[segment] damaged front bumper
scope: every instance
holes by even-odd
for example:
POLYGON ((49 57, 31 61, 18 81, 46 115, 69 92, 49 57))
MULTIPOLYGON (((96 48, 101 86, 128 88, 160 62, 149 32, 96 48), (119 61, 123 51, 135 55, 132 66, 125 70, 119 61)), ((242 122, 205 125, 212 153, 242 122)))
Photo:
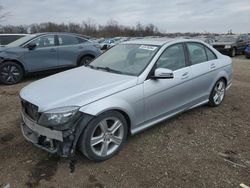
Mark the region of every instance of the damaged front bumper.
POLYGON ((47 151, 51 153, 57 154, 64 157, 69 157, 74 155, 77 142, 82 132, 88 123, 93 117, 93 116, 86 114, 82 115, 80 119, 75 122, 73 122, 67 126, 62 126, 65 128, 62 130, 58 130, 50 128, 45 127, 38 124, 31 119, 23 112, 22 113, 22 117, 23 121, 21 125, 22 132, 25 138, 36 146, 47 151))

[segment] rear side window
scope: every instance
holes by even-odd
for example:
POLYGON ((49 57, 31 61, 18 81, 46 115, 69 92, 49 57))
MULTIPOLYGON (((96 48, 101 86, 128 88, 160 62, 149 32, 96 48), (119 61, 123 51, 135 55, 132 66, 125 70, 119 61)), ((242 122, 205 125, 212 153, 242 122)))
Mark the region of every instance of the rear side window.
POLYGON ((218 58, 216 56, 209 48, 205 47, 206 52, 208 61, 210 61, 218 58))
POLYGON ((76 37, 69 35, 59 35, 58 38, 59 41, 59 45, 75 45, 80 43, 77 37, 76 37))
POLYGON ((182 44, 176 44, 167 48, 162 54, 158 60, 156 64, 157 66, 157 68, 166 68, 171 70, 174 71, 185 67, 185 56, 184 49, 182 44))
POLYGON ((187 47, 189 55, 189 58, 192 65, 198 64, 204 62, 208 61, 207 60, 206 52, 204 47, 205 46, 199 43, 187 43, 187 47))

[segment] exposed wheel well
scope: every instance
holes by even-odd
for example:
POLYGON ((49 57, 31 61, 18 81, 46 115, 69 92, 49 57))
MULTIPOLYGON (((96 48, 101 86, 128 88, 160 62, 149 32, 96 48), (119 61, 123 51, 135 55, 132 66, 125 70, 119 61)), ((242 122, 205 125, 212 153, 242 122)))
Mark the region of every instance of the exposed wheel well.
POLYGON ((222 79, 225 83, 226 87, 227 85, 227 79, 224 77, 222 77, 218 80, 222 79))

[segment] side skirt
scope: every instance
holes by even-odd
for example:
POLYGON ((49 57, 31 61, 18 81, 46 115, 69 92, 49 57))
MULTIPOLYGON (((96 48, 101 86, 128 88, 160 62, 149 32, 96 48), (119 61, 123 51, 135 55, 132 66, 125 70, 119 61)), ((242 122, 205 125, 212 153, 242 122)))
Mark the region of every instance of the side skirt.
POLYGON ((155 125, 156 124, 168 119, 169 119, 183 112, 197 107, 208 103, 209 100, 207 99, 203 101, 188 108, 177 111, 175 111, 175 112, 168 115, 166 115, 157 119, 154 119, 151 121, 143 123, 142 124, 137 126, 138 127, 131 130, 131 134, 134 135, 147 129, 155 125))

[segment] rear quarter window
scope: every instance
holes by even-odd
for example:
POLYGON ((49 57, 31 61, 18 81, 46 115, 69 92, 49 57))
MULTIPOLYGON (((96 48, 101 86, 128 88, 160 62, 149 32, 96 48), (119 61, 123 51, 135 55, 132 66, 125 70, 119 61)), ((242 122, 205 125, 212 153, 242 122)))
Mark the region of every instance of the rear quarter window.
POLYGON ((209 48, 205 47, 205 49, 208 61, 214 60, 218 58, 217 57, 214 53, 215 52, 212 52, 209 48))

